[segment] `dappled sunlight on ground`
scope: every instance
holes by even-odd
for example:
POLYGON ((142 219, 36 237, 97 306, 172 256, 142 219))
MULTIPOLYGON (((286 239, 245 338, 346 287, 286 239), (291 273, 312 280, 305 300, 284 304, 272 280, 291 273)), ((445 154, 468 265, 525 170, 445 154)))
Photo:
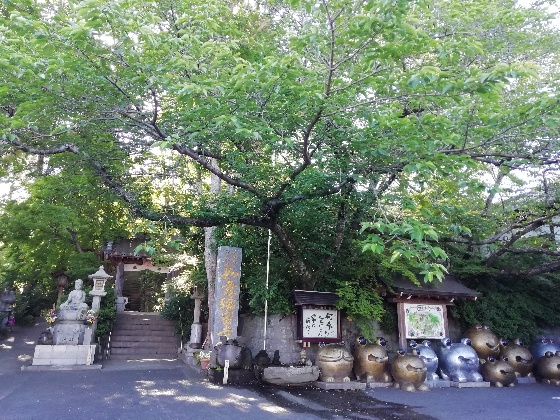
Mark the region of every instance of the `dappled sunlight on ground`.
POLYGON ((275 405, 271 403, 265 402, 266 403, 262 403, 258 404, 258 407, 262 410, 270 413, 279 414, 287 414, 290 412, 289 411, 281 407, 275 405))
POLYGON ((173 396, 178 394, 178 390, 173 388, 165 389, 158 389, 156 388, 152 389, 148 389, 148 387, 153 387, 157 384, 153 381, 136 381, 138 385, 134 387, 139 394, 143 396, 173 396))
POLYGON ((192 385, 192 382, 188 380, 178 380, 180 381, 176 381, 173 383, 187 387, 192 385))
POLYGON ((242 401, 243 398, 238 396, 232 396, 225 398, 221 398, 219 399, 210 397, 206 397, 195 395, 190 396, 179 396, 174 399, 177 401, 192 403, 202 403, 209 406, 213 407, 217 407, 221 406, 226 405, 233 409, 241 411, 247 411, 251 406, 251 403, 242 401))
POLYGON ((116 403, 117 402, 121 400, 126 398, 126 395, 125 395, 121 393, 116 393, 114 394, 113 394, 104 398, 103 399, 104 402, 110 404, 116 403))
POLYGON ((18 361, 23 362, 28 362, 32 361, 33 357, 33 356, 26 354, 22 354, 17 357, 18 361))

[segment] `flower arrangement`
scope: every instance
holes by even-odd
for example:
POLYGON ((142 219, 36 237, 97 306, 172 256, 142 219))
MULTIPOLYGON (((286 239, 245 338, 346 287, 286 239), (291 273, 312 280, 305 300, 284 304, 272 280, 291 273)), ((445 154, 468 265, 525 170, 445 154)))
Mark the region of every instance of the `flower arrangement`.
POLYGON ((46 321, 49 326, 53 326, 56 322, 58 318, 58 313, 57 315, 55 308, 50 308, 52 309, 46 309, 42 311, 42 314, 46 321))
POLYGON ((86 312, 86 318, 84 322, 86 326, 87 325, 90 326, 94 324, 97 319, 97 313, 93 310, 91 309, 86 312))
POLYGON ((197 352, 195 358, 198 366, 203 364, 203 361, 209 361, 211 356, 211 352, 209 351, 205 351, 201 350, 203 351, 197 352))

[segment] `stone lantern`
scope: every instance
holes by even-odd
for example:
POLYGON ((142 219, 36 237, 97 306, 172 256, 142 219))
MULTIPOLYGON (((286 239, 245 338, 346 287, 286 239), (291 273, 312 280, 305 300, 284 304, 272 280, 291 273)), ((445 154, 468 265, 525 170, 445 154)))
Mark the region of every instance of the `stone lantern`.
POLYGON ((103 266, 100 266, 97 272, 87 277, 93 280, 93 287, 89 294, 93 296, 92 305, 92 310, 97 311, 100 309, 100 301, 101 297, 106 295, 107 293, 104 288, 107 280, 113 277, 105 272, 103 266))
POLYGON ((193 349, 198 349, 202 348, 202 325, 200 321, 201 307, 201 301, 204 296, 203 291, 199 290, 197 286, 194 286, 191 297, 195 302, 194 313, 194 318, 193 322, 191 326, 191 331, 190 342, 189 347, 193 349))
POLYGON ((55 275, 56 279, 58 292, 57 305, 58 306, 60 305, 62 296, 64 290, 68 285, 68 276, 62 272, 55 275))

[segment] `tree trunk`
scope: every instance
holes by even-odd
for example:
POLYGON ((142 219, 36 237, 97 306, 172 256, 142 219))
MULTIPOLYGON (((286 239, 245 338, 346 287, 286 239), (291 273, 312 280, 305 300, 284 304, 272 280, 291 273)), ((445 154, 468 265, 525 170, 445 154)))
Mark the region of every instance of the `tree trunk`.
POLYGON ((213 348, 213 339, 212 334, 214 319, 214 306, 215 286, 215 282, 217 267, 217 261, 216 242, 214 234, 216 227, 208 227, 204 229, 204 256, 208 285, 207 294, 208 292, 208 306, 209 310, 208 321, 208 327, 205 349, 213 348))
MULTIPOLYGON (((216 227, 204 227, 204 253, 205 267, 207 276, 208 288, 208 307, 209 311, 208 322, 208 329, 205 343, 205 349, 213 348, 213 340, 212 333, 214 321, 214 315, 215 283, 217 267, 217 254, 215 233, 216 227)), ((212 174, 210 181, 210 192, 213 194, 221 194, 221 181, 216 175, 212 174)), ((217 159, 211 159, 211 166, 217 166, 217 159)), ((202 192, 202 179, 199 179, 200 184, 199 186, 201 194, 202 192)))

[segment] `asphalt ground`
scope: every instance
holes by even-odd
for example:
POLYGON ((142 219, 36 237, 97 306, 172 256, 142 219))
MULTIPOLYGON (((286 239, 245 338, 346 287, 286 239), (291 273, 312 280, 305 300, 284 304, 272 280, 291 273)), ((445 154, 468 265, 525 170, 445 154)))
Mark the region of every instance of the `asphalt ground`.
POLYGON ((218 385, 210 383, 204 372, 175 360, 159 362, 149 361, 140 362, 102 361, 103 368, 95 370, 53 371, 38 371, 21 368, 31 364, 36 340, 46 325, 38 324, 28 328, 16 327, 7 339, 0 341, 0 420, 39 419, 63 418, 70 419, 279 419, 427 419, 455 420, 472 419, 537 419, 541 420, 560 419, 560 388, 544 384, 522 385, 512 388, 449 388, 410 393, 395 389, 377 389, 362 391, 325 391, 310 387, 280 387, 260 384, 252 385, 218 385))

